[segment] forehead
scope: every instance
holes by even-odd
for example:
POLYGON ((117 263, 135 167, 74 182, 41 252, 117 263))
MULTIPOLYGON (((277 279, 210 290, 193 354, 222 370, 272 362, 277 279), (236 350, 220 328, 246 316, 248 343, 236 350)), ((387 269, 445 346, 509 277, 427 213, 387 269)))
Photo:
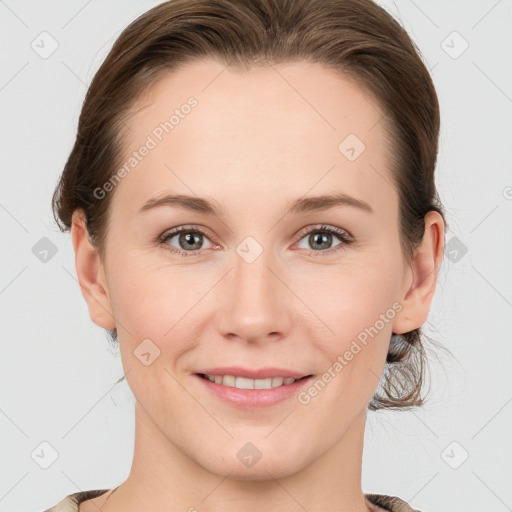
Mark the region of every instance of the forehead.
POLYGON ((234 207, 238 196, 238 206, 247 205, 247 200, 261 201, 270 197, 300 197, 312 190, 316 193, 325 193, 334 189, 352 194, 378 206, 394 195, 389 168, 383 113, 374 98, 351 80, 316 63, 303 62, 254 66, 245 70, 234 69, 212 60, 201 60, 189 63, 159 80, 139 98, 127 123, 129 131, 126 141, 125 163, 132 153, 145 145, 152 146, 115 193, 131 194, 133 206, 140 206, 140 200, 170 189, 184 193, 215 197, 222 203, 229 200, 234 207))

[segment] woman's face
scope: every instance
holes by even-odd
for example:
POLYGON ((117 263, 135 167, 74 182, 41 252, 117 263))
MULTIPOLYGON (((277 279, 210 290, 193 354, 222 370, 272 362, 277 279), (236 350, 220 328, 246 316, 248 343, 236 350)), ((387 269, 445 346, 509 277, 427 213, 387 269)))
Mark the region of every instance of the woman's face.
MULTIPOLYGON (((412 277, 401 253, 398 226, 398 195, 394 189, 383 126, 383 112, 359 87, 316 64, 302 62, 236 71, 207 60, 191 63, 161 80, 138 103, 127 125, 125 169, 113 191, 104 265, 107 295, 116 322, 102 327, 117 327, 124 372, 138 404, 138 422, 178 449, 202 468, 240 480, 292 474, 337 446, 356 425, 359 430, 383 369, 390 339, 412 277), (239 370, 219 370, 228 376, 262 369, 261 378, 286 373, 311 377, 293 385, 293 391, 236 391, 232 386, 206 381, 198 373, 227 366, 239 370), (346 198, 342 201, 314 199, 320 196, 346 198)), ((239 378, 238 385, 253 383, 239 378)))

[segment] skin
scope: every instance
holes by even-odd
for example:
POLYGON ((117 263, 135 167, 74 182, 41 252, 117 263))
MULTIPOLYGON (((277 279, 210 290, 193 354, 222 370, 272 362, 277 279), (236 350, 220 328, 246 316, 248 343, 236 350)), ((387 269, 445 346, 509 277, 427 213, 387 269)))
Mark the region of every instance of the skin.
POLYGON ((82 503, 80 511, 168 511, 189 510, 233 512, 271 510, 281 512, 337 510, 359 512, 373 510, 361 490, 362 453, 367 406, 379 383, 392 333, 405 333, 423 325, 427 319, 443 254, 444 230, 442 218, 436 211, 427 213, 425 235, 411 263, 402 256, 398 228, 398 194, 393 186, 380 106, 354 83, 317 64, 301 62, 234 70, 212 60, 199 60, 159 80, 134 106, 126 141, 127 155, 141 146, 154 128, 193 95, 199 103, 113 190, 104 262, 88 239, 82 211, 73 214, 72 233, 78 279, 93 322, 107 330, 117 326, 123 367, 136 400, 134 457, 129 477, 116 491, 82 503), (222 402, 205 389, 193 374, 203 367, 237 365, 252 368, 278 366, 321 377, 365 327, 371 326, 397 301, 402 308, 307 405, 293 398, 263 410, 241 410, 222 402), (342 192, 370 204, 373 214, 347 205, 320 211, 285 215, 288 205, 300 197, 342 192), (213 201, 222 208, 218 216, 167 205, 141 214, 137 213, 148 199, 168 193, 193 195, 213 201), (185 256, 165 250, 165 246, 190 252, 177 236, 162 243, 154 240, 168 229, 190 224, 203 227, 210 236, 200 238, 198 254, 185 256), (307 235, 324 224, 339 227, 352 235, 355 241, 345 246, 334 234, 329 245, 320 250, 307 235), (349 133, 356 134, 367 147, 352 163, 337 148, 349 133), (263 253, 250 264, 236 253, 237 246, 250 235, 262 246, 263 253), (159 347, 160 355, 147 367, 133 353, 146 337, 159 347), (239 461, 236 454, 249 440, 263 455, 250 469, 239 461))

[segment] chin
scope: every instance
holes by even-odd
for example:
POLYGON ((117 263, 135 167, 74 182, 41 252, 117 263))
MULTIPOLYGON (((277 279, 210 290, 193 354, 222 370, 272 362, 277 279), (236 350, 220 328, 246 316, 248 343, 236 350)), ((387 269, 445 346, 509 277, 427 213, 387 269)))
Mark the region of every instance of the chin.
POLYGON ((276 449, 267 448, 255 462, 249 458, 252 450, 254 456, 258 457, 255 449, 248 444, 235 451, 233 456, 231 451, 227 454, 221 454, 217 452, 214 457, 207 460, 196 459, 196 462, 208 471, 223 477, 229 476, 230 479, 244 481, 260 481, 284 478, 293 475, 302 469, 303 465, 297 454, 284 454, 276 449), (246 457, 248 462, 243 462, 246 457))
POLYGON ((251 468, 241 468, 240 465, 221 465, 218 468, 216 463, 212 472, 222 477, 226 477, 228 474, 230 480, 242 481, 268 481, 272 479, 281 479, 295 474, 300 468, 293 468, 287 465, 264 464, 261 460, 257 465, 251 468))

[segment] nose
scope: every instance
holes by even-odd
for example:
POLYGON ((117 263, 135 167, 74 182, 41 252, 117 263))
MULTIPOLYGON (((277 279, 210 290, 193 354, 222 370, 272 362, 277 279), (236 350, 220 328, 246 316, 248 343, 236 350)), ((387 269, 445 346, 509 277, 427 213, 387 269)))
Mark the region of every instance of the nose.
POLYGON ((219 308, 217 315, 217 327, 220 333, 225 337, 253 343, 282 339, 288 335, 292 325, 290 302, 293 296, 276 269, 276 264, 267 257, 265 250, 258 259, 249 263, 238 255, 234 256, 234 265, 232 269, 223 279, 220 287, 219 308))

